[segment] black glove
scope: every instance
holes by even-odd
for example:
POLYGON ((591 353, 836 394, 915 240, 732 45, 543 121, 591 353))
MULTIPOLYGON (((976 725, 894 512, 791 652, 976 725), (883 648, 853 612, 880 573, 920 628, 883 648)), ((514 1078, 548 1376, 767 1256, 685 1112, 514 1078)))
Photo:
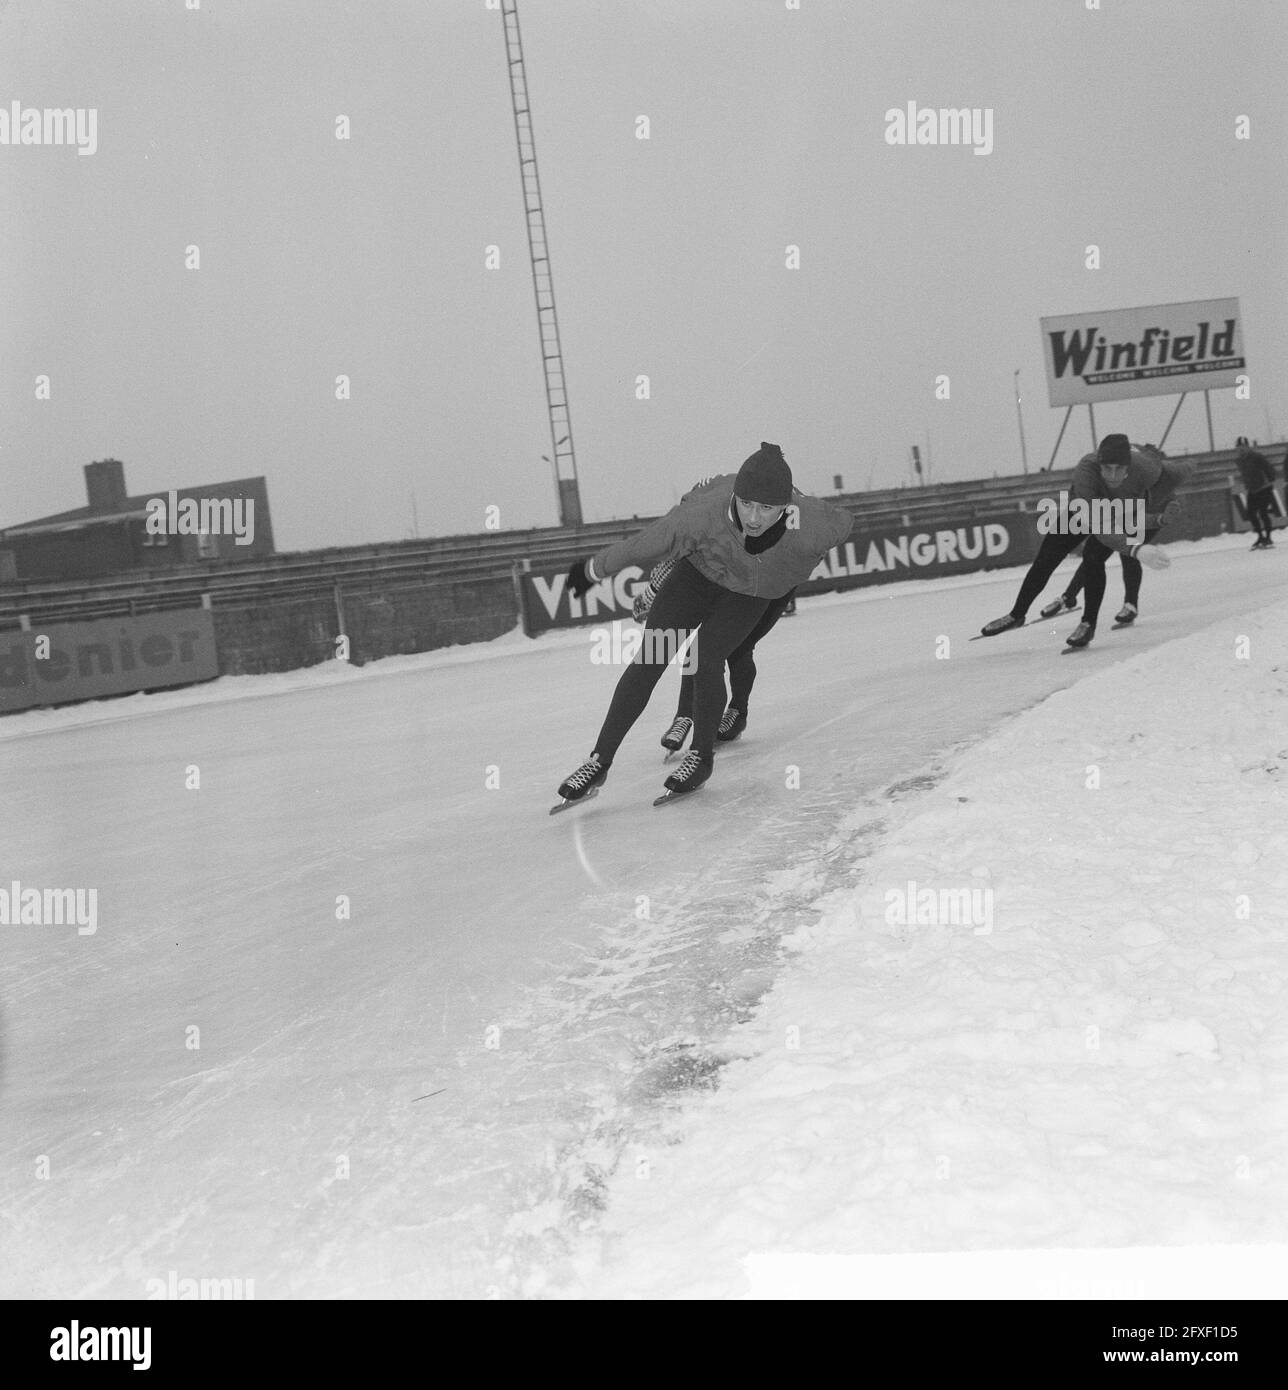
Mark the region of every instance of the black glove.
POLYGON ((588 561, 577 560, 570 568, 567 578, 567 587, 574 597, 581 598, 595 582, 587 573, 588 561))

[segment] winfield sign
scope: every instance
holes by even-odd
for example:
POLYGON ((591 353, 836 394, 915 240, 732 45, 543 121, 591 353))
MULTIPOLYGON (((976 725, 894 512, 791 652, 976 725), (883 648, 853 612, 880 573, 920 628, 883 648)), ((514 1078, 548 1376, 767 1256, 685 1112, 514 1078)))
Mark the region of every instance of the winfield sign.
POLYGON ((0 634, 0 711, 4 712, 190 683, 216 677, 218 669, 212 614, 202 608, 99 621, 48 626, 27 631, 0 634))
POLYGON ((1050 403, 1053 407, 1234 386, 1246 367, 1238 299, 1220 299, 1040 319, 1050 403))

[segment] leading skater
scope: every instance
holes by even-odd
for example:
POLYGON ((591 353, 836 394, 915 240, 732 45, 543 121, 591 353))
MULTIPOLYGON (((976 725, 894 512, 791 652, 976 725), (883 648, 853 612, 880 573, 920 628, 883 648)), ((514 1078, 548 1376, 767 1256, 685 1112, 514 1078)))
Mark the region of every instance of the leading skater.
MULTIPOLYGON (((1085 592, 1082 619, 1065 641, 1068 648, 1084 648, 1093 639, 1106 584, 1105 562, 1114 549, 1154 569, 1165 569, 1171 561, 1162 547, 1132 540, 1124 534, 1085 535, 1066 531, 1046 533, 1010 612, 984 625, 981 636, 994 636, 1024 624, 1029 609, 1061 561, 1082 543, 1085 592)), ((1161 513, 1175 491, 1195 472, 1195 464, 1186 460, 1165 460, 1155 449, 1147 453, 1132 447, 1125 434, 1106 434, 1095 453, 1085 455, 1075 467, 1069 491, 1071 500, 1136 500, 1149 512, 1161 513)))
MULTIPOLYGON (((567 583, 576 596, 631 563, 645 570, 664 555, 682 556, 647 613, 646 629, 678 639, 697 629, 693 745, 663 786, 670 795, 686 794, 702 786, 711 775, 714 744, 725 701, 724 670, 726 659, 757 625, 772 600, 781 598, 806 579, 827 552, 847 539, 854 521, 848 510, 793 492, 791 471, 778 445, 763 442, 734 475, 722 475, 688 493, 677 506, 642 531, 572 566, 567 583)), ((665 651, 661 641, 649 641, 647 635, 639 653, 622 674, 590 757, 557 788, 565 804, 583 799, 603 785, 620 744, 643 710, 673 651, 665 651)))
MULTIPOLYGON (((756 679, 757 669, 754 657, 756 645, 776 624, 780 618, 794 613, 796 589, 779 598, 771 601, 752 630, 728 656, 729 701, 720 719, 716 734, 717 744, 736 741, 746 728, 750 695, 756 679)), ((668 756, 682 748, 693 727, 694 676, 686 669, 682 675, 675 716, 660 741, 668 756)), ((677 564, 680 557, 673 557, 658 563, 645 586, 637 595, 633 607, 634 620, 642 626, 656 596, 677 564)), ((801 495, 794 488, 793 497, 801 495)))

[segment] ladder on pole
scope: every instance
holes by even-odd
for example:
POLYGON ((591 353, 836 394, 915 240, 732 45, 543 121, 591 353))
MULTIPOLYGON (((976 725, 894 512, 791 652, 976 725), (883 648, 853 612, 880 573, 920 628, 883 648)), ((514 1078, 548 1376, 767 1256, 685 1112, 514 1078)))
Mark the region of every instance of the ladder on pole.
POLYGON ((502 0, 501 9, 505 33, 509 76, 542 360, 543 375, 561 525, 580 526, 582 521, 572 428, 554 293, 516 0, 502 0))

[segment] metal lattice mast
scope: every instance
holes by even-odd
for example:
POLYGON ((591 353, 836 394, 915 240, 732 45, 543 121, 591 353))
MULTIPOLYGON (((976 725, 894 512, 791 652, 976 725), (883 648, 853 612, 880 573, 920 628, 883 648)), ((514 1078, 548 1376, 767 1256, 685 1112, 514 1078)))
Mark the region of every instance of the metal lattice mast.
POLYGON ((582 522, 573 438, 532 125, 530 105, 517 10, 517 0, 502 0, 501 8, 505 32, 509 75, 542 359, 542 363, 561 524, 577 526, 582 522))

